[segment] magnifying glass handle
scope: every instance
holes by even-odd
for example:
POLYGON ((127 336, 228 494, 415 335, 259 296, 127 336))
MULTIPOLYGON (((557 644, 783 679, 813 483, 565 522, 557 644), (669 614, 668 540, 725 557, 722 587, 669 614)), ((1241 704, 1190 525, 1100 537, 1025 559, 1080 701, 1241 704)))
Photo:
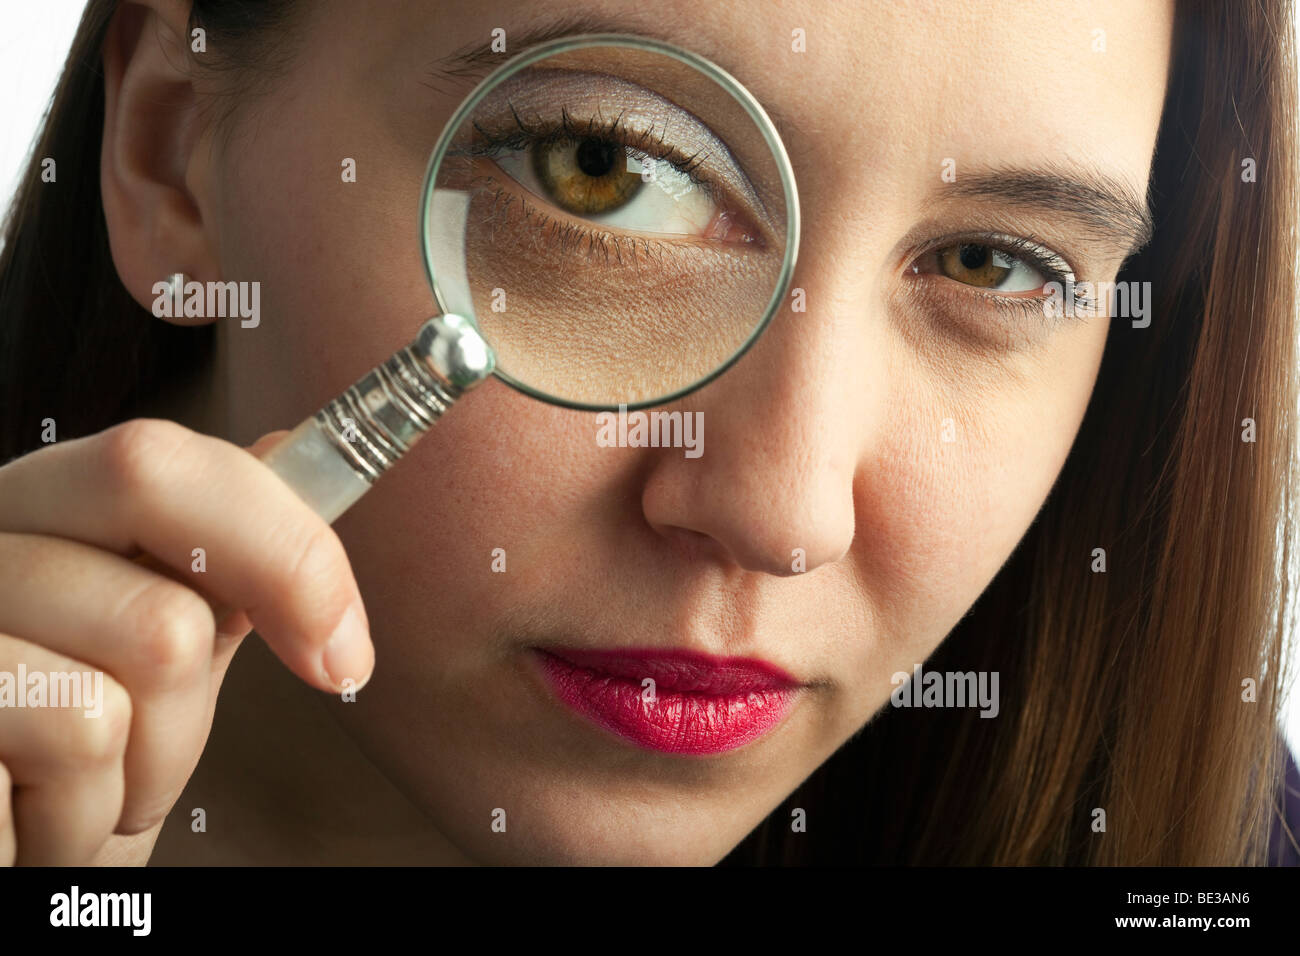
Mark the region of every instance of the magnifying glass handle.
POLYGON ((427 320, 412 343, 375 368, 313 416, 303 421, 262 459, 322 517, 331 523, 361 497, 442 415, 465 391, 487 378, 496 366, 494 353, 470 320, 453 313, 427 320))
MULTIPOLYGON (((295 429, 262 459, 326 521, 331 523, 366 492, 380 476, 416 442, 465 391, 487 378, 495 367, 495 354, 468 319, 453 313, 427 320, 414 342, 400 350, 295 429)), ((188 579, 149 553, 134 559, 143 566, 186 583, 188 579)), ((219 627, 234 610, 209 600, 219 627)))

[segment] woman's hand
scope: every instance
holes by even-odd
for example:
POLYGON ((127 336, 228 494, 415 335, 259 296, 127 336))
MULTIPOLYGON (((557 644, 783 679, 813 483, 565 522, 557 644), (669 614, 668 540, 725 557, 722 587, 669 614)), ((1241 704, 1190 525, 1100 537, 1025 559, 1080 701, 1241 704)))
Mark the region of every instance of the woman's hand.
POLYGON ((0 469, 0 864, 89 864, 113 834, 140 834, 160 824, 178 799, 206 744, 219 688, 235 649, 253 626, 294 674, 316 688, 332 691, 364 684, 373 668, 373 651, 360 595, 340 539, 281 479, 256 460, 286 433, 271 433, 247 450, 162 420, 135 419, 90 437, 49 445, 0 469), (93 694, 81 673, 103 674, 98 716, 88 716, 87 701, 80 707, 24 706, 34 676, 66 673, 93 694), (218 622, 212 608, 237 608, 218 622), (29 686, 17 685, 22 666, 29 686))

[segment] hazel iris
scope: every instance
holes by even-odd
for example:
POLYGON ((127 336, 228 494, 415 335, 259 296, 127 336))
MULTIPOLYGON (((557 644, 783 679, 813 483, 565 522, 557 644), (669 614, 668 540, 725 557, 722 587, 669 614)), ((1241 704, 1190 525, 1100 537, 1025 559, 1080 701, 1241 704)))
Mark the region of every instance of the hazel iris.
POLYGON ((548 198, 567 212, 589 215, 607 213, 626 205, 639 191, 643 184, 640 174, 628 171, 627 154, 623 146, 607 140, 595 137, 535 146, 531 155, 533 169, 548 198))
POLYGON ((947 277, 978 287, 995 288, 1003 283, 1012 270, 1006 256, 987 246, 975 244, 960 244, 939 251, 938 259, 941 271, 947 277))

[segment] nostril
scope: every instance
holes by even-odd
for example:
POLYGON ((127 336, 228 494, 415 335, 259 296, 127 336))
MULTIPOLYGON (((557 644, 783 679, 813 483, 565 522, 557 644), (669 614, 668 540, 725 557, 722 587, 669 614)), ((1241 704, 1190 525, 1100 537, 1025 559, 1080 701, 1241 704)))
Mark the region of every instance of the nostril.
POLYGON ((726 550, 715 538, 707 534, 678 526, 662 526, 655 529, 668 543, 676 554, 686 562, 715 561, 730 560, 726 550))

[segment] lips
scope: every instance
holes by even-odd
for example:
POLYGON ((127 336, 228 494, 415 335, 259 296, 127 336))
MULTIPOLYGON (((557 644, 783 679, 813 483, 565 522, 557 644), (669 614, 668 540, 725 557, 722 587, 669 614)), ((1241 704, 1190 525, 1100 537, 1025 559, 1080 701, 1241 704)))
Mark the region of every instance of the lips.
POLYGON ((694 652, 573 650, 566 648, 534 648, 543 674, 561 701, 599 726, 640 746, 664 753, 702 755, 726 752, 753 741, 775 727, 789 711, 801 685, 789 674, 766 662, 742 658, 720 658, 694 652))

